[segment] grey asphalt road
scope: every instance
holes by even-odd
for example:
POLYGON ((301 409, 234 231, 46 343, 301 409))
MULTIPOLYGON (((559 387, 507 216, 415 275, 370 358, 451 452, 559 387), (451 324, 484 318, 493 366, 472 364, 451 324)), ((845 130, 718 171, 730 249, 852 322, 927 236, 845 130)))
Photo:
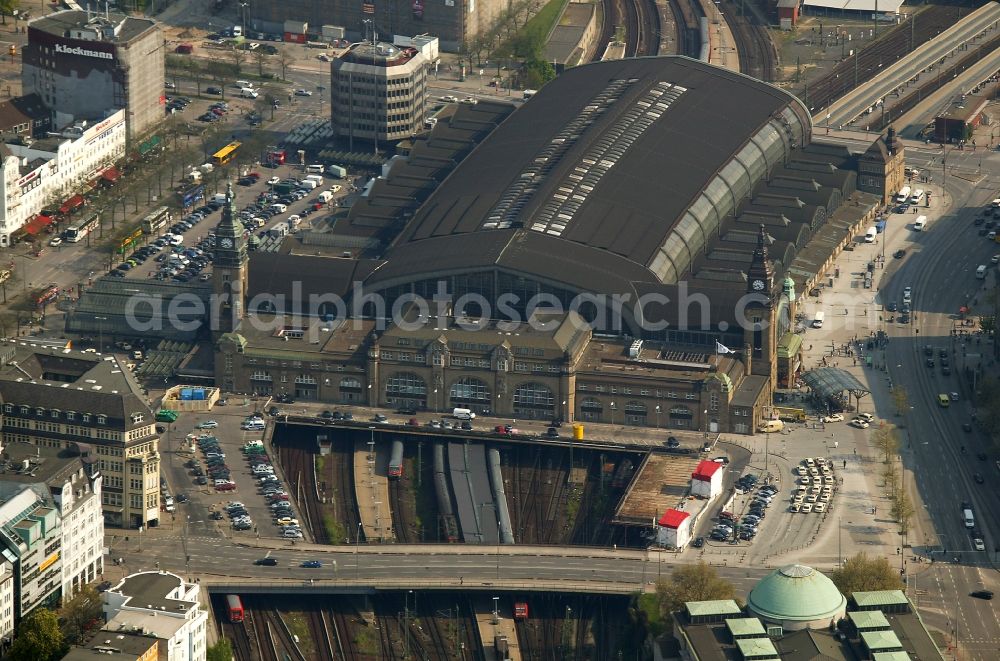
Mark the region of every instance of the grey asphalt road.
MULTIPOLYGON (((891 260, 880 293, 881 302, 901 301, 904 286, 913 286, 914 321, 909 325, 888 324, 890 340, 886 355, 891 381, 908 389, 910 409, 905 415, 904 460, 914 471, 919 491, 932 519, 936 535, 908 541, 915 547, 929 549, 939 561, 947 560, 920 579, 918 590, 927 592, 921 605, 928 608, 928 622, 946 631, 956 631, 968 658, 995 658, 1000 625, 989 603, 969 597, 971 591, 983 588, 996 589, 999 583, 992 550, 1000 545, 1000 496, 989 485, 1000 479, 995 456, 980 433, 963 431, 962 424, 971 420, 971 384, 957 376, 964 365, 973 363, 975 354, 987 354, 985 344, 965 343, 951 335, 960 305, 981 303, 981 281, 974 278, 977 265, 987 264, 1000 247, 980 236, 972 220, 1000 187, 1000 156, 986 154, 984 168, 978 164, 983 155, 968 152, 951 154, 949 162, 953 168, 944 183, 954 203, 948 213, 922 233, 909 233, 903 245, 909 251, 905 260, 891 260), (988 551, 976 552, 960 511, 961 501, 971 502, 988 551), (937 404, 939 393, 959 392, 959 400, 946 409, 937 404), (940 350, 946 350, 953 374, 942 374, 940 350), (934 367, 926 366, 925 345, 934 347, 934 367), (975 473, 983 474, 987 484, 976 484, 975 473), (976 456, 985 452, 985 462, 976 456)), ((941 154, 919 153, 907 162, 923 166, 940 180, 941 154)), ((876 402, 880 409, 889 412, 895 407, 891 401, 876 402)))

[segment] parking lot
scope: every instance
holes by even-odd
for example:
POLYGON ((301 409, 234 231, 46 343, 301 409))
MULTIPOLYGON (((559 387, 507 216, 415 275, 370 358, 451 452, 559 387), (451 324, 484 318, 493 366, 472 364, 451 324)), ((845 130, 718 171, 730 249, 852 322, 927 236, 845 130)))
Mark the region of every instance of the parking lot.
POLYGON ((262 442, 265 426, 261 417, 251 407, 226 404, 210 413, 186 413, 174 424, 164 441, 166 461, 163 472, 168 483, 166 492, 176 494, 174 518, 193 523, 203 523, 230 536, 276 537, 292 541, 304 538, 285 480, 266 452, 262 442))

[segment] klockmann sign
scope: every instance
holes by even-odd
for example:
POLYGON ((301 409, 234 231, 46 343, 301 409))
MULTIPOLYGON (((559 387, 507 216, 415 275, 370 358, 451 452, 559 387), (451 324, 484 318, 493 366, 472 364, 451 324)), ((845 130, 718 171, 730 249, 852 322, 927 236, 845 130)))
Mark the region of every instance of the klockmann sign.
POLYGON ((80 47, 72 47, 59 44, 55 44, 55 53, 78 55, 110 60, 114 58, 113 54, 106 52, 87 49, 80 47))

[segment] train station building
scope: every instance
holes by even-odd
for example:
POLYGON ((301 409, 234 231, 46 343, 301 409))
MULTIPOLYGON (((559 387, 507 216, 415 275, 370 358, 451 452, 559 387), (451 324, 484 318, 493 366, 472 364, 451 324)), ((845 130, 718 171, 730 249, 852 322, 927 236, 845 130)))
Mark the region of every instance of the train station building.
POLYGON ((880 199, 858 189, 857 157, 844 147, 812 143, 811 114, 796 98, 771 85, 684 58, 666 57, 603 62, 569 69, 516 112, 498 101, 461 106, 393 162, 351 206, 289 239, 275 252, 250 256, 245 317, 217 342, 216 374, 223 390, 289 395, 323 401, 446 411, 459 407, 518 418, 579 420, 718 432, 752 433, 769 410, 773 389, 795 377, 799 344, 793 328, 798 297, 820 283, 836 252, 874 217, 880 199), (744 111, 735 117, 716 101, 730 97, 744 111))

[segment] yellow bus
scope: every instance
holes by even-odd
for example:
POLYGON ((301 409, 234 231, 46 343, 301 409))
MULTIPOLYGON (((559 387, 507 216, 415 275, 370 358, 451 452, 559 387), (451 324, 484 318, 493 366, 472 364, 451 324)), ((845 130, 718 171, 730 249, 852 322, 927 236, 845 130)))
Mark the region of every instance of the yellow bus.
POLYGON ((242 144, 240 142, 234 141, 213 154, 213 163, 216 165, 224 165, 230 162, 242 144))
POLYGON ((940 406, 946 408, 950 406, 950 398, 948 394, 938 394, 938 401, 940 406))

